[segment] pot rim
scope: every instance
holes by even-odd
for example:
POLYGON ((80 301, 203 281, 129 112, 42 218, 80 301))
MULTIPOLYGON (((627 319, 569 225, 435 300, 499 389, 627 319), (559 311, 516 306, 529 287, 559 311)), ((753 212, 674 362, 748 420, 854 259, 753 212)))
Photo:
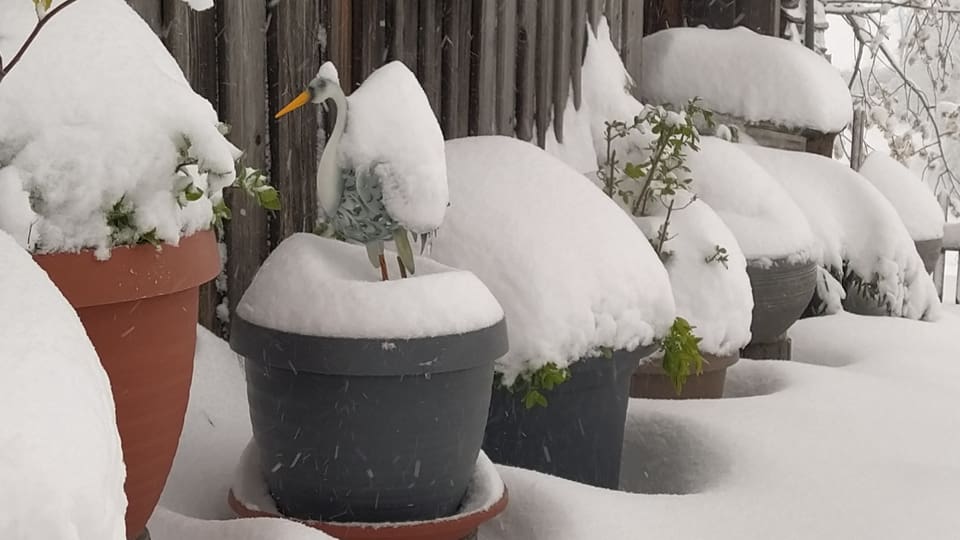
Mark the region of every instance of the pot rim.
MULTIPOLYGON (((703 374, 724 370, 737 363, 740 359, 739 351, 732 354, 723 356, 706 353, 701 353, 704 359, 703 366, 703 374)), ((636 373, 644 375, 658 375, 667 376, 663 370, 662 364, 654 360, 638 366, 636 373)), ((696 373, 689 376, 695 377, 696 373)))
POLYGON ((85 249, 75 253, 65 252, 33 255, 33 259, 51 278, 74 308, 82 308, 128 302, 172 294, 197 287, 215 278, 220 272, 220 259, 213 230, 204 230, 182 238, 177 245, 164 244, 158 247, 148 244, 114 247, 108 260, 97 260, 94 249, 85 249))
POLYGON ((416 338, 358 338, 313 336, 291 333, 260 326, 234 314, 231 321, 230 348, 247 359, 269 367, 315 374, 350 376, 387 376, 420 375, 463 370, 489 365, 492 370, 493 361, 507 353, 509 347, 506 321, 504 317, 493 325, 466 333, 416 338))

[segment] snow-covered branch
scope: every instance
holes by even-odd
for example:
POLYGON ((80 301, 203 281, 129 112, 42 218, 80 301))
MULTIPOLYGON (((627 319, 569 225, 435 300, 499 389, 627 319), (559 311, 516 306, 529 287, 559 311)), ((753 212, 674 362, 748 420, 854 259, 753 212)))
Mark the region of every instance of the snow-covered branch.
POLYGON ((46 23, 64 9, 75 2, 77 0, 65 0, 65 1, 44 15, 40 17, 34 28, 8 64, 4 64, 2 57, 0 57, 0 83, 6 76, 20 60, 26 51, 36 38, 46 23))

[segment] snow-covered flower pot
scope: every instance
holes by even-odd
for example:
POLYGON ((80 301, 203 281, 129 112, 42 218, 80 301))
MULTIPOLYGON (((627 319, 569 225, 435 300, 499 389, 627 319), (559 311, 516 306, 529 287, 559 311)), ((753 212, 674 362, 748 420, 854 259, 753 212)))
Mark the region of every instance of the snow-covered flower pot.
POLYGON ((295 234, 283 242, 265 262, 239 304, 231 334, 231 347, 245 358, 249 402, 255 439, 261 455, 260 470, 281 513, 294 518, 339 522, 379 522, 433 519, 453 514, 463 499, 479 452, 490 399, 494 361, 508 351, 503 309, 476 276, 424 259, 417 259, 417 273, 411 278, 383 282, 369 264, 365 248, 307 234, 295 234))
POLYGON ((914 243, 917 251, 920 256, 927 273, 933 273, 942 251, 943 245, 943 237, 924 240, 915 240, 914 243))
POLYGON ((43 268, 77 312, 110 380, 116 406, 117 420, 127 472, 125 485, 128 501, 126 524, 129 538, 135 538, 144 528, 163 490, 178 444, 188 400, 193 367, 200 285, 211 280, 220 272, 220 261, 213 232, 204 231, 182 239, 178 246, 165 245, 158 249, 151 245, 115 248, 109 260, 99 261, 92 250, 34 256, 34 260, 43 268))
POLYGON ((504 137, 474 137, 446 142, 446 152, 451 203, 441 233, 433 243, 432 258, 474 272, 487 284, 505 308, 511 343, 510 352, 497 362, 498 380, 483 448, 495 462, 535 469, 575 480, 616 488, 630 372, 666 332, 675 314, 667 274, 646 240, 629 218, 585 177, 532 144, 504 137), (554 375, 569 370, 566 380, 548 389, 530 381, 552 365, 554 375))
POLYGON ((538 471, 583 483, 614 489, 618 487, 624 425, 630 388, 630 378, 639 362, 657 348, 651 345, 631 352, 615 351, 611 358, 599 357, 582 359, 571 365, 569 379, 549 392, 547 407, 526 407, 522 394, 510 392, 506 387, 494 389, 484 443, 484 451, 496 462, 538 471))
POLYGON ((751 328, 751 344, 771 343, 781 337, 800 317, 810 302, 816 287, 816 263, 809 261, 796 262, 782 259, 762 265, 752 265, 748 263, 746 270, 749 277, 754 300, 751 328))

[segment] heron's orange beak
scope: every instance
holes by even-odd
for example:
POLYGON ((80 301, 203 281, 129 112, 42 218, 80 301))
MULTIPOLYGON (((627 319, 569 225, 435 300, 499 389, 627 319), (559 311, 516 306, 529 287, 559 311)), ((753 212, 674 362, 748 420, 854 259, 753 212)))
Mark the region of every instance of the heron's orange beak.
POLYGON ((309 91, 304 91, 301 93, 285 106, 275 115, 275 119, 278 119, 292 111, 308 103, 311 99, 311 95, 309 91))

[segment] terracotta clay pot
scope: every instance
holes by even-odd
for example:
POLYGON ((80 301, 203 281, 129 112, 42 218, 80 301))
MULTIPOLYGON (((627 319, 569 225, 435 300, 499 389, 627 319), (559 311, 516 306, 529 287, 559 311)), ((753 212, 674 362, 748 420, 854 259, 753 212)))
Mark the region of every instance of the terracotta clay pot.
POLYGON ((915 241, 916 250, 920 255, 927 273, 933 273, 940 255, 943 244, 943 238, 933 238, 935 239, 915 241))
POLYGON ((134 539, 141 535, 164 487, 178 445, 189 395, 194 359, 200 285, 212 279, 219 273, 220 263, 214 234, 209 230, 181 239, 179 246, 164 245, 161 249, 148 245, 115 248, 109 260, 99 262, 91 251, 38 255, 33 258, 47 273, 76 311, 99 356, 111 383, 126 471, 125 491, 128 501, 126 516, 127 538, 134 539))
POLYGON ((663 369, 659 359, 654 359, 638 367, 632 376, 631 387, 631 397, 636 398, 661 399, 713 399, 722 398, 727 368, 739 361, 738 355, 722 356, 704 354, 703 374, 689 376, 680 394, 677 394, 672 382, 663 369))
MULTIPOLYGON (((342 540, 458 540, 475 539, 478 527, 501 513, 508 505, 508 495, 505 487, 503 493, 498 501, 491 506, 477 511, 429 521, 386 523, 342 523, 307 520, 295 520, 305 525, 322 531, 329 535, 342 540)), ((232 510, 241 518, 278 518, 293 519, 276 513, 267 512, 255 507, 251 507, 238 500, 231 489, 228 496, 228 503, 232 510)))

